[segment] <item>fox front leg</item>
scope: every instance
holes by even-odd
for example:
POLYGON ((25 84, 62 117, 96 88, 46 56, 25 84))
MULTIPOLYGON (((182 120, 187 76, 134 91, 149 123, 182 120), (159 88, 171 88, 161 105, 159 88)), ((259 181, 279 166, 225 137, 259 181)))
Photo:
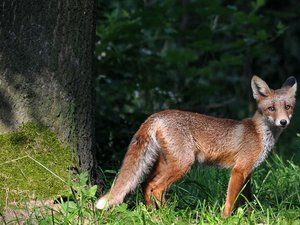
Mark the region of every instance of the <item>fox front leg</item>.
MULTIPOLYGON (((231 173, 231 177, 230 178, 228 187, 226 200, 223 213, 222 216, 224 218, 228 218, 231 214, 233 209, 238 195, 245 183, 247 185, 246 183, 250 177, 249 178, 250 173, 247 172, 243 169, 236 166, 232 169, 231 173)), ((250 188, 250 186, 245 188, 250 188)))

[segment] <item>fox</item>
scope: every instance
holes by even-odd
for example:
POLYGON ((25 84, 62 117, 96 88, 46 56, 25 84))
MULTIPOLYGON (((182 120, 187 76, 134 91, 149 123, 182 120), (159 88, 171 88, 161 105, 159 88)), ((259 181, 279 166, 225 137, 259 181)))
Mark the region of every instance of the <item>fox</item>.
POLYGON ((264 80, 254 74, 251 81, 252 94, 257 104, 257 109, 252 118, 247 118, 240 121, 230 119, 214 117, 193 112, 169 109, 155 113, 149 116, 134 135, 131 141, 119 172, 110 190, 96 201, 95 207, 99 209, 107 209, 115 205, 122 203, 127 195, 136 189, 139 184, 143 182, 142 190, 146 205, 156 208, 166 205, 165 193, 172 185, 186 174, 194 163, 213 165, 231 170, 225 203, 223 210, 222 217, 226 219, 232 214, 239 196, 252 200, 250 177, 253 172, 266 158, 283 130, 290 124, 296 101, 297 82, 294 76, 287 78, 280 89, 272 90, 264 80))

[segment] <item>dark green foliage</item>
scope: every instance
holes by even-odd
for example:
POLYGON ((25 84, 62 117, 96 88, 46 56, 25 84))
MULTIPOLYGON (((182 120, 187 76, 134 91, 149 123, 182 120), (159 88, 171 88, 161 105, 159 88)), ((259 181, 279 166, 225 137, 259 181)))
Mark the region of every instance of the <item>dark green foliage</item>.
MULTIPOLYGON (((255 109, 250 89, 250 79, 253 74, 261 75, 271 86, 277 89, 288 76, 298 74, 300 57, 299 44, 299 15, 300 3, 293 1, 269 1, 259 0, 246 3, 242 1, 225 1, 217 0, 191 1, 187 0, 177 1, 134 1, 130 0, 122 1, 99 1, 99 14, 102 15, 97 23, 97 42, 96 46, 97 66, 97 131, 99 159, 104 166, 120 160, 123 156, 131 137, 143 120, 152 113, 167 108, 179 108, 224 117, 240 119, 252 115, 255 109)), ((286 137, 296 143, 296 127, 294 126, 286 137)), ((296 144, 289 151, 289 155, 294 154, 296 144)), ((292 121, 293 126, 297 121, 292 121)))

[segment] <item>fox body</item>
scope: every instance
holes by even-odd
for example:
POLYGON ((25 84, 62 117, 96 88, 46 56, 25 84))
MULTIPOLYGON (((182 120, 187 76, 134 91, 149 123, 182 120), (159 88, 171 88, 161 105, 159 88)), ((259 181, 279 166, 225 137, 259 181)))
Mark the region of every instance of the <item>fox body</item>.
POLYGON ((232 211, 238 194, 242 190, 244 196, 251 200, 250 179, 251 173, 266 157, 274 145, 281 132, 290 122, 295 104, 295 97, 297 86, 296 79, 292 77, 288 78, 280 89, 273 90, 259 77, 253 76, 251 83, 253 95, 256 100, 258 108, 253 117, 240 121, 218 118, 190 112, 175 110, 167 110, 153 114, 142 124, 132 139, 117 178, 110 191, 96 202, 96 208, 103 209, 121 203, 127 194, 134 190, 141 181, 147 176, 143 186, 143 193, 147 205, 159 206, 165 203, 164 195, 167 189, 175 182, 184 176, 195 162, 217 165, 224 168, 230 168, 231 172, 223 214, 224 219, 228 217, 232 211))

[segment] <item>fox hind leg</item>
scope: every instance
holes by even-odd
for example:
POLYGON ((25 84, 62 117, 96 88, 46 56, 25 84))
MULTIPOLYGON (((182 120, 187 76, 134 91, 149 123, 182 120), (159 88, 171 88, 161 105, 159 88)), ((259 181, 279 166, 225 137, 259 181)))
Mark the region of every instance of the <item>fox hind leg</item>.
POLYGON ((173 184, 181 178, 187 173, 191 166, 191 164, 184 165, 180 164, 175 160, 165 160, 163 156, 160 155, 156 164, 153 169, 151 174, 143 185, 143 192, 146 204, 147 205, 151 205, 155 208, 165 205, 165 199, 164 195, 167 189, 173 184))
POLYGON ((153 169, 146 181, 143 184, 143 193, 145 201, 147 206, 151 205, 155 208, 158 208, 157 201, 161 202, 161 204, 164 204, 165 200, 163 194, 163 189, 162 191, 158 191, 156 183, 160 178, 163 174, 164 168, 165 170, 167 166, 165 162, 163 161, 161 156, 160 156, 153 169), (154 191, 155 189, 155 193, 154 191))

